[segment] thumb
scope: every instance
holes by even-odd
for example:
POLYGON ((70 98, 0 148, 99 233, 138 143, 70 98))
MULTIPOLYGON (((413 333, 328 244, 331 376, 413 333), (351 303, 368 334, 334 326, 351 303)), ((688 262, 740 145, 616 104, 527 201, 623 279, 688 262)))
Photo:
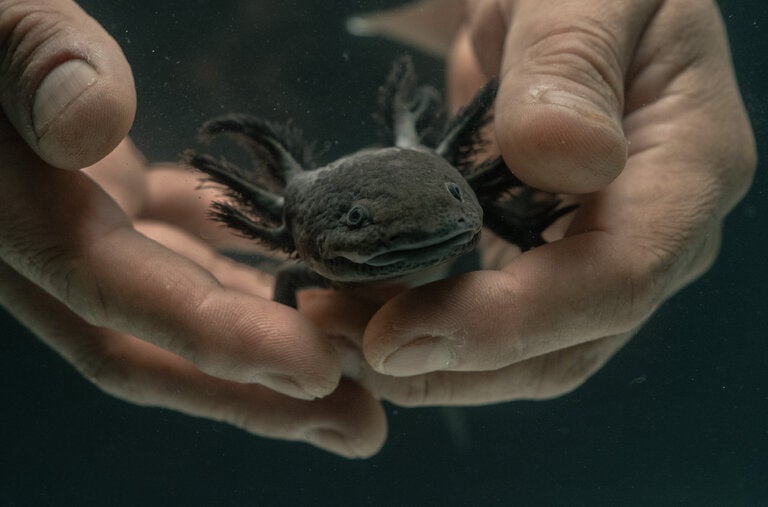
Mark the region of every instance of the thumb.
POLYGON ((627 155, 627 145, 622 128, 624 80, 628 65, 646 22, 653 14, 657 0, 553 0, 545 2, 538 0, 474 1, 469 28, 474 51, 483 70, 490 75, 500 74, 500 86, 495 109, 495 127, 500 149, 505 159, 516 175, 532 186, 556 192, 583 193, 599 190, 615 178, 623 169, 627 155))
POLYGON ((126 135, 132 123, 136 105, 135 91, 131 71, 120 48, 100 25, 70 0, 47 1, 43 0, 9 0, 0 2, 0 97, 3 114, 27 144, 47 163, 62 168, 81 168, 96 162, 110 152, 126 135))

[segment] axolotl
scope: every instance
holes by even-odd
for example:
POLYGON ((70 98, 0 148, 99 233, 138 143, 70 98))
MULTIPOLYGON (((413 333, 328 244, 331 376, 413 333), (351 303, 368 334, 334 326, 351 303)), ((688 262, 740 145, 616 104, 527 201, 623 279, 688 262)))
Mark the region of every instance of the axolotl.
POLYGON ((251 153, 252 167, 244 169, 221 158, 188 150, 182 160, 207 175, 207 180, 223 187, 226 198, 211 204, 211 216, 242 235, 293 255, 295 262, 286 262, 277 272, 273 299, 296 308, 298 290, 310 287, 343 287, 385 280, 395 280, 451 262, 475 248, 484 225, 499 236, 525 250, 544 244, 541 232, 575 206, 562 206, 558 196, 531 188, 514 176, 500 156, 476 162, 487 143, 482 138, 483 127, 488 123, 498 84, 493 80, 478 92, 471 103, 446 122, 440 94, 431 86, 418 86, 410 57, 397 59, 385 84, 379 89, 379 112, 375 115, 386 147, 367 148, 319 167, 313 144, 305 142, 300 131, 291 124, 279 124, 253 116, 232 114, 212 119, 200 127, 200 139, 205 142, 220 132, 234 137, 251 153))

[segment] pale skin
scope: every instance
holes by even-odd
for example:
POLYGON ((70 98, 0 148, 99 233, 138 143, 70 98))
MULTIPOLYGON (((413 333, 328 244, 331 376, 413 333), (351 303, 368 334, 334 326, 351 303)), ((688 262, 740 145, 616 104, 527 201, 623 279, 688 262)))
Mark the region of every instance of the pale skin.
POLYGON ((497 143, 508 164, 523 181, 540 188, 572 195, 582 207, 549 238, 559 240, 521 255, 493 239, 486 246, 484 270, 407 291, 388 301, 360 328, 338 328, 338 333, 360 336, 366 360, 380 376, 363 369, 357 373, 381 396, 403 405, 474 404, 559 396, 581 385, 621 347, 662 302, 709 269, 718 252, 723 219, 749 188, 755 165, 755 147, 751 128, 736 86, 722 22, 714 2, 686 0, 564 0, 545 2, 533 0, 480 0, 468 2, 466 20, 449 57, 449 87, 454 103, 463 103, 491 75, 501 79, 494 124, 497 143))
POLYGON ((131 72, 119 47, 99 25, 70 1, 0 1, 0 50, 4 51, 1 82, 3 114, 0 118, 0 195, 5 205, 0 216, 0 303, 101 389, 134 403, 165 407, 234 424, 259 435, 305 441, 347 457, 369 456, 378 450, 386 436, 383 408, 363 389, 350 381, 342 381, 338 354, 320 330, 294 310, 270 301, 269 281, 252 270, 224 259, 200 237, 223 236, 216 226, 205 222, 206 199, 195 199, 195 176, 173 165, 148 173, 148 164, 125 137, 133 119, 136 101, 131 72), (44 74, 64 59, 75 59, 62 70, 63 78, 46 101, 44 74), (73 66, 83 66, 88 57, 85 79, 72 76, 73 66), (72 82, 86 85, 73 91, 72 82))
POLYGON ((717 255, 722 219, 747 191, 755 166, 754 140, 734 79, 722 23, 714 3, 698 0, 532 0, 471 2, 449 60, 449 92, 455 106, 467 101, 488 76, 501 78, 494 128, 497 142, 509 166, 527 183, 572 196, 582 204, 569 223, 563 219, 549 239, 563 238, 524 254, 486 237, 484 270, 390 295, 368 294, 366 298, 327 291, 308 291, 299 297, 301 313, 269 301, 270 279, 220 256, 213 247, 243 245, 205 219, 211 192, 190 200, 196 177, 171 165, 150 167, 125 137, 133 119, 136 98, 129 68, 119 48, 96 23, 70 1, 0 0, 2 115, 0 119, 0 259, 0 303, 102 389, 126 400, 230 422, 259 435, 305 441, 345 456, 370 456, 381 447, 387 430, 378 397, 406 405, 471 404, 557 396, 574 389, 604 364, 664 300, 705 272, 717 255), (90 58, 83 90, 56 87, 47 102, 45 75, 63 58, 90 58), (342 369, 374 394, 341 377, 342 369))

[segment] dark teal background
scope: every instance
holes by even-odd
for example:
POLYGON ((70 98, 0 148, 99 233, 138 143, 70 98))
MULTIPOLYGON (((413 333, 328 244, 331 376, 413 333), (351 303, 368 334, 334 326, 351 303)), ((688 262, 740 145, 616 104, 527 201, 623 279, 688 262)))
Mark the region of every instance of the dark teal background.
MULTIPOLYGON (((727 220, 721 256, 710 273, 665 304, 636 338, 582 388, 563 398, 545 402, 520 402, 457 411, 467 433, 452 431, 442 410, 389 408, 390 438, 381 453, 368 461, 347 461, 303 445, 265 440, 221 424, 162 410, 135 407, 102 394, 6 314, 0 314, 0 505, 659 505, 768 505, 768 176, 763 162, 751 191, 727 220)), ((189 144, 200 121, 225 111, 249 111, 279 120, 293 118, 310 137, 333 142, 329 156, 350 152, 375 140, 370 116, 376 89, 401 47, 385 41, 352 38, 342 29, 345 16, 387 2, 231 1, 87 1, 80 3, 116 37, 134 68, 140 98, 133 138, 151 160, 173 160, 189 144)), ((763 0, 721 1, 733 48, 738 77, 757 135, 761 158, 768 158, 768 4, 763 0)), ((441 63, 419 56, 416 67, 426 80, 441 84, 441 63)))

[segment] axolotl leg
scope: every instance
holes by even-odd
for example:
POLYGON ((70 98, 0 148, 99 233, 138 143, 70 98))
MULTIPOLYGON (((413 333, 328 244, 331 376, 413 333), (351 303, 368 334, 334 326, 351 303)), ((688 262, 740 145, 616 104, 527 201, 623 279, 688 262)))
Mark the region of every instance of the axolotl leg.
POLYGON ((311 270, 307 265, 302 262, 298 262, 281 268, 276 275, 276 280, 274 290, 273 300, 291 307, 297 308, 297 291, 308 288, 331 288, 331 281, 325 278, 311 270))
POLYGON ((561 206, 561 200, 557 195, 537 190, 525 184, 510 172, 502 157, 487 161, 476 168, 474 172, 465 178, 475 192, 484 211, 483 224, 507 242, 517 245, 524 251, 540 246, 546 243, 542 235, 545 230, 561 217, 576 209, 577 205, 561 206))

